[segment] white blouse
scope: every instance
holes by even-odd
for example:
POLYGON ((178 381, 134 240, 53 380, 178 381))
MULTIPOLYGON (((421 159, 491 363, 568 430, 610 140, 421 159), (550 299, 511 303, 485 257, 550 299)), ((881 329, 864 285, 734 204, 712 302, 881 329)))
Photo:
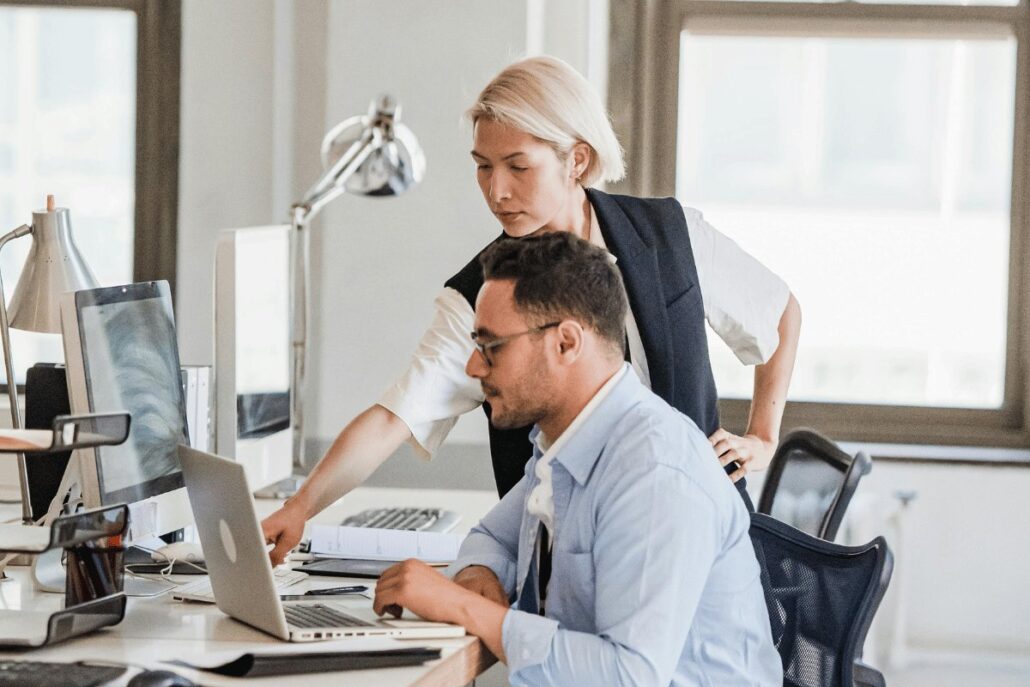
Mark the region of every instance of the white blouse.
MULTIPOLYGON (((399 417, 412 432, 411 444, 417 454, 427 459, 436 451, 461 415, 480 406, 484 398, 479 382, 465 374, 465 366, 474 349, 470 336, 474 323, 474 310, 457 290, 445 286, 436 298, 434 317, 414 353, 409 367, 385 392, 378 403, 399 417)), ((744 365, 765 363, 779 346, 778 325, 789 296, 789 289, 783 280, 705 221, 699 210, 683 207, 707 322, 744 365)), ((628 312, 626 324, 632 366, 645 385, 651 387, 643 344, 632 312, 628 312)), ((591 216, 590 242, 605 247, 596 218, 591 216)))

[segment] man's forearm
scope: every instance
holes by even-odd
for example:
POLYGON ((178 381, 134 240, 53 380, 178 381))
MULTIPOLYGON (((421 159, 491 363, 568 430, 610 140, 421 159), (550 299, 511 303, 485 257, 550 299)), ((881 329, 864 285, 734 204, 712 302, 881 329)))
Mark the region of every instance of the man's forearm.
POLYGON ((787 393, 795 362, 801 322, 800 305, 791 293, 778 326, 779 344, 775 352, 766 363, 755 367, 753 396, 750 408, 748 426, 746 434, 754 435, 767 442, 775 443, 778 439, 787 393))
POLYGON ((482 596, 469 592, 464 595, 456 610, 456 616, 451 622, 464 626, 469 633, 479 638, 500 661, 507 662, 503 644, 502 630, 505 616, 509 609, 482 596))
POLYGON ((312 471, 297 494, 288 501, 289 505, 300 509, 305 519, 309 519, 362 483, 412 434, 406 424, 398 417, 382 406, 374 405, 357 416, 340 433, 330 448, 312 471))

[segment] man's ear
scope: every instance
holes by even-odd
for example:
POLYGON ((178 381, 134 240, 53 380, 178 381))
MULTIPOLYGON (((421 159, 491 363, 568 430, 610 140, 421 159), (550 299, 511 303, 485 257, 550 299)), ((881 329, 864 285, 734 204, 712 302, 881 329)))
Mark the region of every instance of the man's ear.
POLYGON ((558 337, 559 355, 563 362, 570 363, 576 360, 582 354, 584 343, 585 331, 580 323, 573 320, 565 320, 557 327, 558 337))

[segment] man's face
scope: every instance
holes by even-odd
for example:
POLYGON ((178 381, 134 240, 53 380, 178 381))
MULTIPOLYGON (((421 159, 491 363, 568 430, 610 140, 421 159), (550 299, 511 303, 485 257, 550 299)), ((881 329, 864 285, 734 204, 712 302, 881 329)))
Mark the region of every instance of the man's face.
MULTIPOLYGON (((486 356, 474 349, 465 368, 468 375, 479 380, 486 398, 491 407, 491 424, 500 429, 520 427, 537 423, 549 413, 548 399, 553 398, 546 343, 547 337, 553 335, 553 328, 538 332, 519 335, 487 351, 486 356)), ((514 300, 514 282, 507 280, 489 280, 484 283, 477 300, 475 319, 475 331, 481 344, 488 345, 494 341, 532 329, 537 323, 528 323, 516 308, 514 300)))

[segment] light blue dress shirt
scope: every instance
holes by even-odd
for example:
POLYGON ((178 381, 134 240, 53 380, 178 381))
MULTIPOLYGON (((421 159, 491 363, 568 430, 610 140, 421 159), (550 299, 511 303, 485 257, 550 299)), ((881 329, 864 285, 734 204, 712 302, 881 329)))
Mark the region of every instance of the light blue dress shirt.
POLYGON ((693 422, 644 387, 635 374, 625 374, 553 458, 552 471, 555 517, 552 572, 544 617, 534 613, 537 598, 534 552, 540 521, 526 510, 526 498, 537 482, 534 469, 542 453, 537 446, 521 481, 468 535, 451 572, 475 564, 492 568, 515 603, 504 618, 502 639, 513 685, 619 685, 782 686, 782 663, 774 647, 757 564, 749 535, 749 516, 735 488, 723 472, 708 441, 693 422))

